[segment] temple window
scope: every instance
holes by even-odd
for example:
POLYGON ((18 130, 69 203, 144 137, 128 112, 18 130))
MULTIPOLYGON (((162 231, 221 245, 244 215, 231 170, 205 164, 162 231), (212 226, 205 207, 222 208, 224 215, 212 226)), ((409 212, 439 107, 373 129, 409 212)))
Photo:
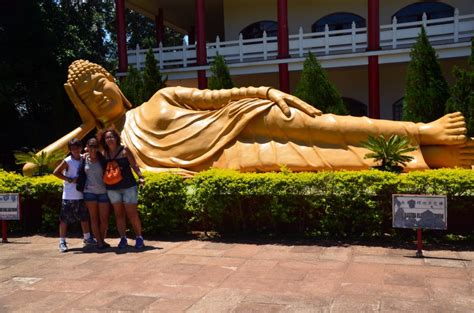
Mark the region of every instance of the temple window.
POLYGON ((392 106, 392 114, 393 120, 399 121, 402 120, 403 110, 403 102, 404 98, 402 96, 402 98, 396 101, 392 106))
POLYGON ((436 2, 418 2, 406 6, 395 13, 391 18, 396 17, 398 23, 405 23, 412 22, 421 21, 423 13, 426 13, 428 19, 435 19, 448 17, 452 17, 454 14, 454 8, 446 3, 436 2))
POLYGON ((321 18, 314 23, 311 28, 313 32, 323 32, 327 23, 329 30, 337 30, 350 29, 352 26, 352 22, 355 22, 356 28, 364 27, 366 26, 366 22, 364 18, 356 14, 343 12, 333 13, 325 16, 321 18))
POLYGON ((350 98, 346 97, 342 97, 342 99, 346 107, 349 111, 350 115, 355 116, 367 116, 367 106, 363 103, 357 100, 350 98))
POLYGON ((263 21, 259 21, 251 24, 247 26, 241 31, 243 38, 244 39, 250 39, 259 38, 263 37, 263 32, 265 31, 268 37, 276 37, 278 32, 278 23, 274 21, 264 20, 263 21))

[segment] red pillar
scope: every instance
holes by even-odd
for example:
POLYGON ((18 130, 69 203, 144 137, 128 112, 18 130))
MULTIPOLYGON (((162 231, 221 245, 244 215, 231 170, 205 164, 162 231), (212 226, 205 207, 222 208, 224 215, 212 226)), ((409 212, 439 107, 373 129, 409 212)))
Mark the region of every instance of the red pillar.
MULTIPOLYGON (((380 102, 379 79, 379 69, 378 56, 368 56, 368 74, 369 96, 369 117, 374 118, 380 118, 380 102)), ((368 0, 368 26, 367 30, 368 42, 368 51, 375 51, 380 49, 380 35, 379 12, 379 0, 368 0)))
POLYGON ((126 37, 125 14, 125 0, 116 0, 116 7, 117 29, 117 37, 118 49, 119 63, 119 67, 118 71, 123 73, 127 72, 128 66, 127 52, 126 43, 126 37))
MULTIPOLYGON (((206 37, 205 26, 205 0, 195 0, 196 8, 196 19, 197 41, 197 45, 196 49, 197 57, 197 66, 207 65, 206 37)), ((206 70, 198 70, 198 89, 206 89, 207 85, 206 70)))
POLYGON ((188 32, 188 44, 191 45, 195 44, 195 26, 191 26, 188 32))
MULTIPOLYGON (((287 0, 278 0, 277 6, 278 24, 278 58, 281 59, 289 58, 289 50, 288 27, 288 19, 287 0)), ((280 90, 288 93, 290 92, 289 83, 289 72, 287 63, 279 64, 279 76, 280 90)))
POLYGON ((164 45, 164 32, 165 32, 164 28, 164 24, 163 9, 161 8, 159 8, 158 15, 155 16, 156 39, 157 45, 158 47, 160 42, 164 45))

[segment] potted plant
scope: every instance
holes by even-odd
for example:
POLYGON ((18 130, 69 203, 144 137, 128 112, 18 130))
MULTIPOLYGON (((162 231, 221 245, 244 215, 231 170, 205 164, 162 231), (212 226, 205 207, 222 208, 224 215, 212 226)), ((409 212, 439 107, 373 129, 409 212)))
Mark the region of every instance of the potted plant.
POLYGON ((380 163, 380 165, 373 167, 385 171, 400 173, 409 161, 413 160, 413 157, 404 154, 416 150, 416 148, 411 146, 408 138, 403 136, 393 135, 388 138, 388 141, 382 134, 376 137, 369 135, 367 141, 363 142, 362 146, 373 152, 368 153, 363 157, 366 159, 374 159, 375 161, 380 163))

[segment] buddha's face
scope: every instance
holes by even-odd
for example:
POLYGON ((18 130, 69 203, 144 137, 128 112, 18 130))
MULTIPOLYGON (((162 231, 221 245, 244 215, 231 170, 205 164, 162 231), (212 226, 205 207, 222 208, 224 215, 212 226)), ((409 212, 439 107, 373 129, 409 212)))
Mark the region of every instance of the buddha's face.
POLYGON ((126 111, 120 91, 117 85, 103 74, 101 73, 96 73, 91 75, 90 80, 86 80, 82 82, 78 89, 79 95, 95 117, 102 122, 105 123, 112 121, 123 115, 126 111))

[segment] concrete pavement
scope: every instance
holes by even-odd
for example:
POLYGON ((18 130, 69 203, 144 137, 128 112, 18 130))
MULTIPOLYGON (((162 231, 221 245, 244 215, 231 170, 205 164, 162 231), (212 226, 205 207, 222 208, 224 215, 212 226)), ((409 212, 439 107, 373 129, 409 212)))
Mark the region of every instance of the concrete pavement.
MULTIPOLYGON (((474 251, 459 251, 441 250, 425 251, 425 259, 414 258, 415 250, 356 245, 338 246, 323 246, 315 244, 229 243, 195 240, 173 241, 146 241, 147 248, 137 253, 131 246, 124 254, 115 248, 100 252, 91 247, 83 249, 81 238, 69 239, 70 252, 62 254, 57 250, 58 238, 38 236, 11 238, 11 243, 0 245, 0 312, 298 312, 474 312, 474 251)), ((110 243, 116 245, 116 240, 108 239, 110 243)))

